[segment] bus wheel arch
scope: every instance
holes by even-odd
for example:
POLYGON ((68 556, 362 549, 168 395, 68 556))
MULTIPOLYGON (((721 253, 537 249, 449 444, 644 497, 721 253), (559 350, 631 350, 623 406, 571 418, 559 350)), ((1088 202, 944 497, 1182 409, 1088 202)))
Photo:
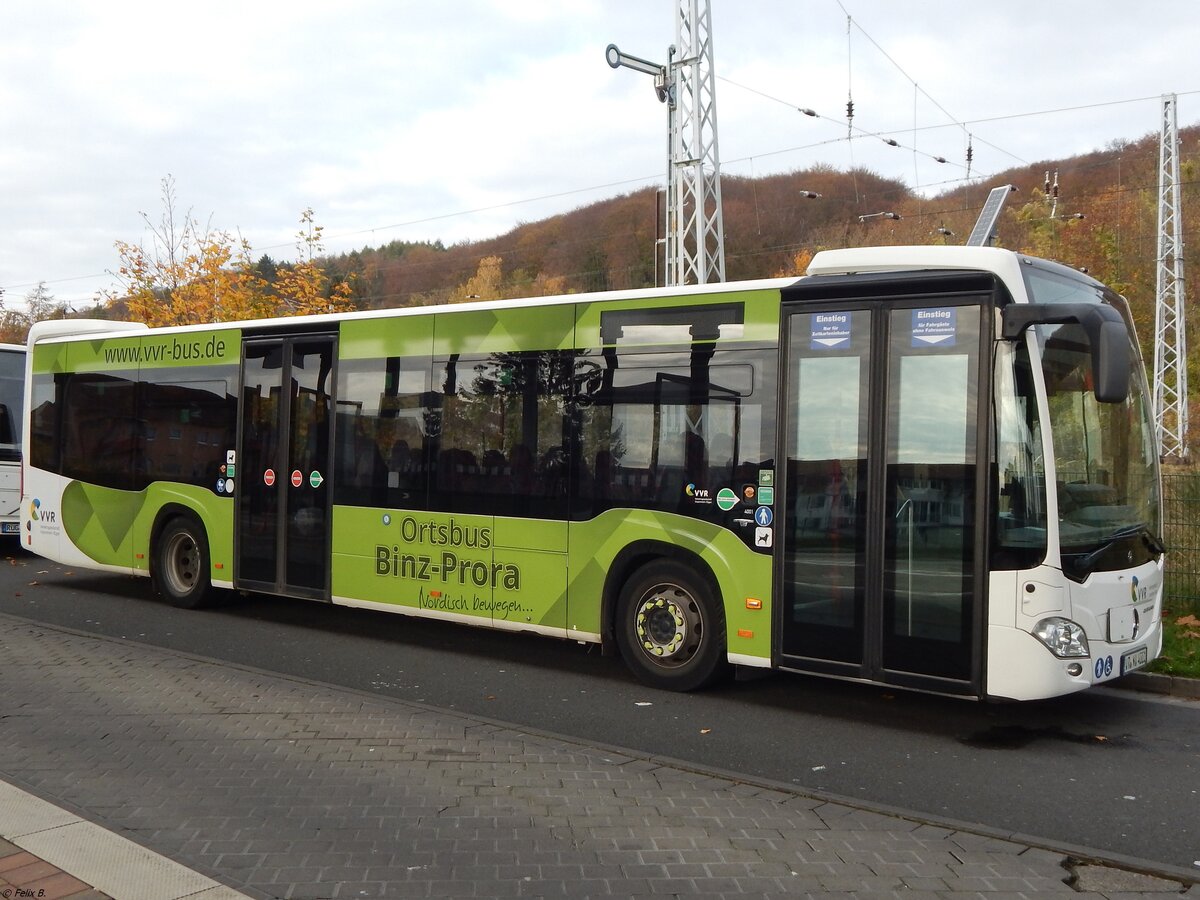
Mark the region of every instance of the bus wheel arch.
POLYGON ((687 691, 701 688, 719 679, 728 671, 725 618, 718 582, 707 564, 696 555, 663 545, 632 546, 613 563, 605 593, 606 638, 614 642, 627 666, 646 684, 668 690, 687 691))
POLYGON ((213 591, 210 572, 211 558, 207 533, 199 517, 189 508, 172 504, 165 507, 160 511, 152 530, 150 545, 150 576, 156 591, 178 608, 194 609, 203 607, 211 603, 213 591))

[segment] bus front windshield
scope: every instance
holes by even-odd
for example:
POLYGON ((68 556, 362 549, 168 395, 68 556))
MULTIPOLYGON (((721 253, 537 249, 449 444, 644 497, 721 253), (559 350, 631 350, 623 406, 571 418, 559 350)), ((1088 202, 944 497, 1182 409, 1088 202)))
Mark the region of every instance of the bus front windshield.
MULTIPOLYGON (((1092 356, 1086 333, 1078 324, 1036 326, 1047 396, 1047 421, 1052 425, 1061 556, 1065 573, 1081 581, 1093 572, 1121 568, 1142 563, 1162 552, 1157 456, 1144 379, 1139 371, 1134 371, 1127 399, 1121 403, 1098 403, 1092 390, 1092 356)), ((1140 359, 1135 351, 1130 359, 1140 359)))

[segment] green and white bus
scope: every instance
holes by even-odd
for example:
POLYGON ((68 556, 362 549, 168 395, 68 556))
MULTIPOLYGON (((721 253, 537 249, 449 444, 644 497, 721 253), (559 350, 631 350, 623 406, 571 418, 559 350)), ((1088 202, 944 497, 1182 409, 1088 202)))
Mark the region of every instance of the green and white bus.
POLYGON ((75 566, 147 576, 177 606, 200 607, 221 587, 593 642, 617 650, 642 682, 678 691, 701 687, 735 667, 787 670, 970 697, 1032 699, 1073 692, 1143 666, 1160 653, 1163 558, 1158 462, 1144 373, 1125 302, 1078 271, 994 247, 891 247, 820 252, 803 278, 154 329, 120 322, 50 322, 34 326, 28 348, 24 542, 37 554, 75 566))

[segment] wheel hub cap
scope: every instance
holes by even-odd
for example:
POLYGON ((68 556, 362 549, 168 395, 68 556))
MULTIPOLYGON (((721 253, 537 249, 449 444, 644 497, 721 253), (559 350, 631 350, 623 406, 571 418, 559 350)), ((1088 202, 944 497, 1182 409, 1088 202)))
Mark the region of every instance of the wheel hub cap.
POLYGON ((647 593, 637 610, 635 625, 639 642, 644 652, 657 661, 679 663, 685 662, 694 652, 700 632, 700 619, 695 603, 689 595, 677 588, 661 587, 647 593))

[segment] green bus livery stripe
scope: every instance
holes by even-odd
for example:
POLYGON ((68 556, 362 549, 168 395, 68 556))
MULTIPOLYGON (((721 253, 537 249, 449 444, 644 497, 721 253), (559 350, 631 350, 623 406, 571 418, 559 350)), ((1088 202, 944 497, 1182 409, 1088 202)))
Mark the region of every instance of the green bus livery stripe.
MULTIPOLYGON (((191 511, 200 519, 207 531, 212 562, 228 565, 232 557, 233 501, 200 487, 157 481, 142 491, 128 491, 71 481, 64 491, 62 499, 62 525, 72 544, 91 559, 103 565, 145 570, 148 566, 150 535, 159 512, 168 504, 191 511)), ((228 580, 227 570, 214 573, 214 579, 228 580)))
POLYGON ((167 335, 151 334, 39 344, 34 347, 32 370, 34 374, 76 373, 135 370, 141 367, 166 368, 209 365, 223 363, 237 364, 240 358, 241 344, 241 329, 224 329, 204 332, 186 332, 167 335))
MULTIPOLYGON (((554 303, 524 307, 440 311, 428 314, 358 317, 350 316, 340 321, 341 359, 353 359, 389 356, 476 354, 530 350, 559 350, 601 346, 601 318, 607 312, 739 304, 745 307, 740 329, 719 340, 770 344, 778 339, 780 291, 765 289, 684 296, 554 303)), ((239 362, 242 329, 229 328, 162 334, 152 332, 129 336, 54 341, 34 347, 32 370, 35 374, 129 370, 145 366, 159 368, 239 362)))
POLYGON ((544 350, 564 350, 601 347, 601 319, 608 312, 742 305, 742 327, 717 341, 765 344, 777 343, 780 311, 780 292, 773 289, 748 291, 736 291, 667 298, 605 300, 577 303, 549 303, 517 308, 444 310, 427 314, 407 314, 390 317, 348 318, 341 322, 339 356, 344 359, 490 353, 544 350))

